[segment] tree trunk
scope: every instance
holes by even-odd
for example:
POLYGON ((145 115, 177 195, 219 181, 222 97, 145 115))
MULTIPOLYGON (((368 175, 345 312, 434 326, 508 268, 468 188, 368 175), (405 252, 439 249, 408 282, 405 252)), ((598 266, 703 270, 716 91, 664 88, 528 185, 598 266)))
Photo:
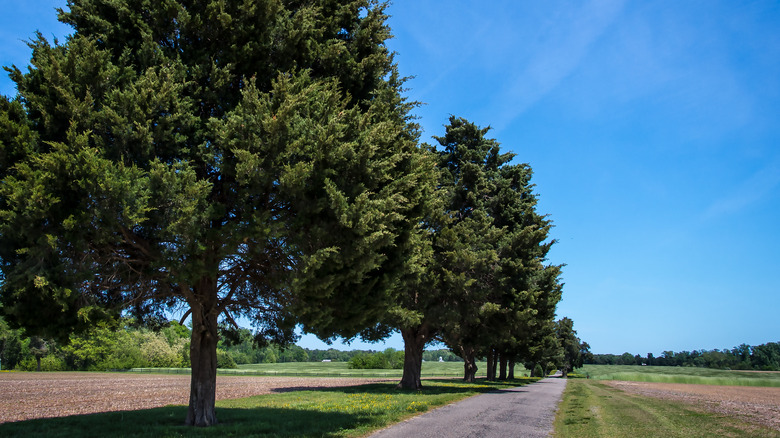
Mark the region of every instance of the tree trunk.
POLYGON ((411 389, 418 390, 422 388, 421 381, 421 367, 423 350, 428 340, 428 331, 424 324, 410 328, 405 328, 400 330, 404 341, 404 365, 402 378, 396 388, 411 389))
POLYGON ((499 375, 498 379, 501 380, 506 380, 507 378, 507 359, 505 354, 500 354, 500 360, 499 375))
POLYGON ((495 362, 494 349, 490 348, 487 355, 487 363, 486 378, 489 382, 495 380, 495 362))
POLYGON ((207 279, 199 281, 199 286, 195 291, 195 299, 190 303, 192 310, 192 329, 190 350, 191 368, 191 384, 189 406, 185 424, 203 427, 217 424, 215 406, 217 357, 216 353, 218 338, 217 326, 219 313, 218 306, 216 284, 213 280, 207 279))
POLYGON ((562 369, 562 376, 563 378, 567 378, 568 375, 569 365, 567 362, 563 364, 562 369))
POLYGON ((497 349, 491 348, 488 355, 488 362, 487 379, 493 381, 497 380, 497 374, 499 354, 497 349))
POLYGON ((36 371, 39 372, 41 371, 41 357, 36 355, 37 367, 36 371))
POLYGON ((509 360, 508 365, 508 379, 513 380, 511 379, 515 379, 514 371, 515 367, 515 361, 513 360, 509 360))
POLYGON ((464 381, 473 383, 476 379, 476 373, 478 369, 475 358, 475 353, 473 348, 464 348, 462 345, 460 348, 461 352, 461 356, 464 360, 464 381))

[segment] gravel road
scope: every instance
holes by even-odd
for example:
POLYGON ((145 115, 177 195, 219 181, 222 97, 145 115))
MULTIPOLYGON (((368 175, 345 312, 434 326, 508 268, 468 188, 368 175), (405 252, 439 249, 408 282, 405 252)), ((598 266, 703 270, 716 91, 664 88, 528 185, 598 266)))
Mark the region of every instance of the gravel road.
POLYGON ((431 437, 478 437, 482 438, 501 437, 547 437, 552 430, 552 424, 567 381, 561 378, 547 378, 533 384, 516 388, 497 391, 472 397, 460 402, 445 406, 395 425, 371 435, 372 438, 431 437))

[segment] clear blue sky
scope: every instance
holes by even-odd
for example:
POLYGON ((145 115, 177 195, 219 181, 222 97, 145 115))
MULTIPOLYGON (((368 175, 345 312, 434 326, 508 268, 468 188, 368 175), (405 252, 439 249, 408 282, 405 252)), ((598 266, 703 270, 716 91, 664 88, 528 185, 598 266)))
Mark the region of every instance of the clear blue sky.
MULTIPOLYGON (((549 257, 552 263, 564 263, 564 297, 557 314, 572 318, 581 338, 597 353, 639 353, 721 348, 780 341, 780 46, 780 3, 773 1, 633 1, 441 1, 399 0, 389 8, 394 37, 388 44, 396 52, 402 74, 416 77, 408 83, 410 98, 426 103, 417 110, 426 140, 441 133, 450 113, 493 128, 491 135, 533 167, 540 212, 548 213, 556 226, 551 233, 558 241, 549 257)), ((70 30, 55 21, 53 7, 65 5, 65 0, 0 1, 0 65, 26 65, 30 52, 22 42, 39 29, 46 37, 66 35, 70 30)), ((14 94, 13 86, 4 74, 0 81, 0 94, 14 94)), ((403 347, 399 337, 367 348, 403 347)), ((323 345, 305 337, 301 344, 315 349, 323 345)))

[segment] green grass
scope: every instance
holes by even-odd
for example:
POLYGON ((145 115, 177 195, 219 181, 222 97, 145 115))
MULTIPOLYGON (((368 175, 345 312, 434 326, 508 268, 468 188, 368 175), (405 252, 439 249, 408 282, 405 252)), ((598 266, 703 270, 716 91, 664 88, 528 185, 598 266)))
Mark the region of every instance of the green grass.
POLYGON ((591 379, 602 380, 614 380, 669 383, 703 384, 710 385, 745 386, 780 387, 780 373, 760 373, 731 370, 721 370, 704 368, 684 367, 636 366, 614 365, 586 365, 577 373, 589 375, 591 379))
MULTIPOLYGON (((299 376, 322 377, 377 377, 400 378, 402 374, 402 369, 349 369, 347 362, 289 362, 291 363, 257 364, 239 365, 238 369, 221 369, 217 371, 221 375, 248 375, 271 376, 299 376)), ((422 377, 463 377, 463 362, 424 362, 422 366, 422 377)), ((190 369, 174 368, 138 368, 131 371, 138 372, 168 373, 177 374, 188 374, 190 369)), ((477 376, 485 376, 486 363, 477 363, 479 370, 477 376)), ((522 366, 516 366, 515 371, 516 376, 521 376, 528 373, 522 366)))
POLYGON ((655 437, 725 437, 745 438, 780 437, 780 432, 766 428, 745 423, 737 419, 711 413, 702 412, 682 403, 632 395, 592 380, 577 379, 568 381, 567 386, 554 423, 555 437, 560 438, 574 437, 579 438, 597 437, 630 438, 655 437))
POLYGON ((271 394, 233 400, 224 400, 217 403, 218 425, 208 428, 190 428, 182 425, 186 412, 186 406, 174 406, 138 411, 96 414, 0 424, 0 436, 7 437, 45 436, 50 437, 144 437, 148 436, 159 437, 221 437, 225 436, 248 437, 352 437, 361 436, 416 414, 472 395, 497 389, 516 386, 531 382, 537 379, 520 379, 508 382, 486 382, 482 381, 472 384, 449 380, 427 380, 422 391, 397 390, 394 384, 376 384, 351 387, 271 394))

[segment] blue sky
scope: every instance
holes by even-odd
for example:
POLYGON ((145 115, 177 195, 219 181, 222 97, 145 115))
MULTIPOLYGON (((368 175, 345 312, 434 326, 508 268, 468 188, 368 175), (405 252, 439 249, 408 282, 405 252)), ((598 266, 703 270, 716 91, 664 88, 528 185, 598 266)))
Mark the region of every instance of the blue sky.
MULTIPOLYGON (((552 236, 558 240, 550 255, 551 263, 564 263, 564 296, 557 315, 573 318, 580 337, 597 353, 639 353, 721 348, 780 341, 780 46, 780 3, 771 1, 544 1, 396 1, 389 9, 394 37, 388 44, 396 53, 402 75, 410 76, 408 97, 426 103, 416 110, 427 142, 432 135, 441 135, 450 113, 493 128, 490 135, 534 169, 540 210, 555 222, 552 236)), ((66 35, 70 30, 56 22, 53 7, 64 6, 65 0, 0 1, 0 64, 25 66, 30 54, 23 42, 38 28, 46 37, 66 35)), ((403 348, 398 335, 383 345, 352 344, 355 348, 403 348)), ((14 94, 13 86, 4 74, 0 81, 0 94, 14 94)), ((325 346, 308 336, 300 344, 314 349, 325 346)))

